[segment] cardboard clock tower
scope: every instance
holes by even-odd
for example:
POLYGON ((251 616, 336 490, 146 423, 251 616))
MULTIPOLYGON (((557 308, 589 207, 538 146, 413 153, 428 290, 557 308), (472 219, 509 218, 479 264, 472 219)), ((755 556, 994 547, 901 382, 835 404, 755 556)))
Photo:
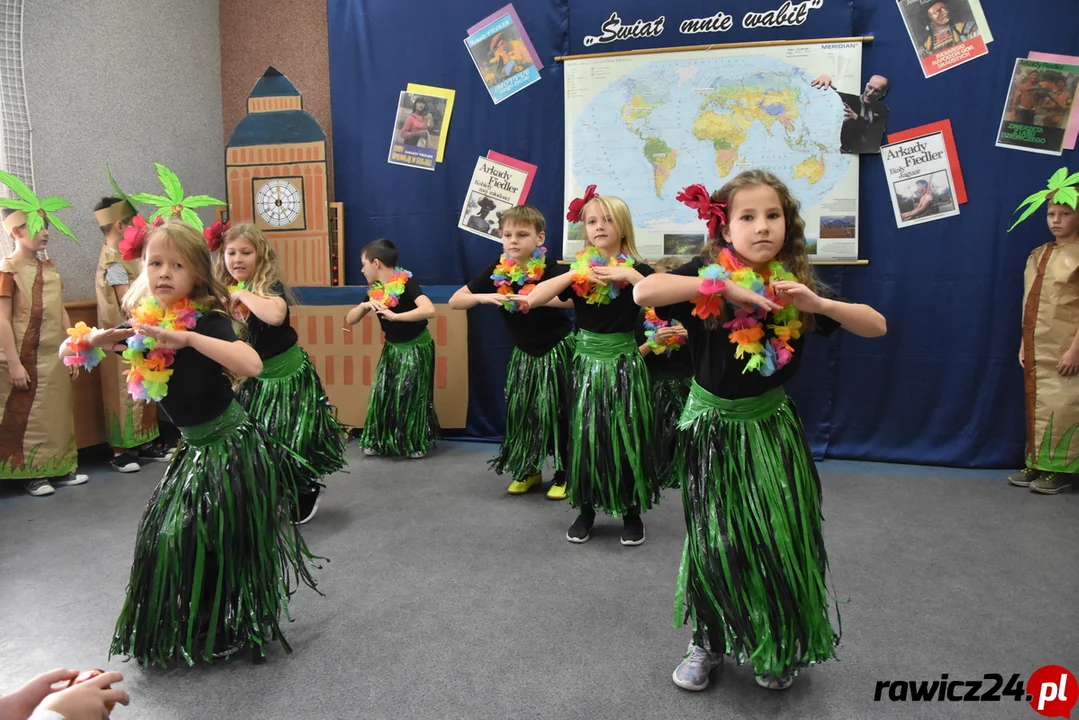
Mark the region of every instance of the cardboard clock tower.
POLYGON ((231 223, 253 223, 266 233, 287 283, 294 286, 327 286, 339 284, 337 254, 331 245, 328 196, 328 149, 325 133, 318 121, 303 108, 301 95, 294 85, 274 67, 269 67, 255 85, 247 100, 247 114, 235 128, 226 147, 227 198, 231 223))

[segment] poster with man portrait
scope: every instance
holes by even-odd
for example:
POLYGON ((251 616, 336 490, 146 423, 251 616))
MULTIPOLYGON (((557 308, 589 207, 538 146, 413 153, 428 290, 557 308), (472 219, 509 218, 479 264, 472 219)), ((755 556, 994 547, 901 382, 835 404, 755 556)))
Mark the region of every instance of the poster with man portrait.
POLYGON ((896 0, 914 48, 918 55, 925 77, 931 77, 982 56, 988 54, 987 44, 992 38, 979 0, 896 0))
POLYGON ((946 218, 960 214, 947 146, 942 133, 936 132, 931 134, 882 146, 881 153, 897 224, 900 228, 946 218))
POLYGON ((1044 154, 1061 155, 1066 140, 1067 130, 1079 81, 1079 66, 1044 62, 1020 58, 1016 60, 1006 99, 996 142, 996 146, 1044 154))

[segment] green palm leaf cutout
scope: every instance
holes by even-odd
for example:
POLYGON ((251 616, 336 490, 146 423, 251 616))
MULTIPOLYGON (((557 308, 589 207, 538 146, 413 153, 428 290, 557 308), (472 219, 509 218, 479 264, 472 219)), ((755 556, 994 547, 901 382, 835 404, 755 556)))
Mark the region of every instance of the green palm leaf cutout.
POLYGON ((110 183, 114 191, 115 196, 127 202, 136 213, 138 212, 137 207, 133 199, 122 190, 112 175, 108 164, 106 164, 106 173, 110 183))
POLYGON ((16 176, 0 170, 0 181, 6 185, 23 200, 34 204, 37 208, 38 200, 35 194, 16 176))
POLYGON ((78 242, 72 232, 60 219, 50 212, 48 215, 49 222, 52 224, 63 233, 69 237, 78 244, 78 242))
POLYGON ((177 175, 172 171, 166 167, 158 163, 154 163, 159 178, 165 191, 165 193, 174 204, 180 204, 183 198, 183 187, 177 175))
POLYGON ((41 209, 45 210, 46 212, 51 213, 61 209, 71 207, 71 204, 67 201, 58 197, 51 197, 41 201, 41 209))
POLYGON ((63 199, 55 196, 39 200, 33 192, 17 177, 4 171, 0 171, 0 180, 19 196, 20 200, 13 201, 9 200, 0 201, 0 206, 10 207, 14 209, 21 210, 27 214, 27 230, 30 238, 45 228, 46 220, 78 244, 77 240, 69 228, 52 213, 58 210, 71 207, 70 203, 63 199))
POLYGON ((181 211, 180 215, 182 220, 190 225, 197 228, 201 231, 203 227, 201 220, 196 212, 190 208, 184 207, 181 211))
POLYGON ((25 212, 30 212, 34 210, 37 204, 19 199, 0 198, 0 207, 8 208, 25 212))
POLYGON ((134 195, 129 196, 129 201, 136 207, 142 205, 153 205, 159 207, 164 207, 172 204, 168 197, 149 193, 139 193, 134 195))
POLYGON ((1009 227, 1009 232, 1039 208, 1051 197, 1054 203, 1065 204, 1075 209, 1079 201, 1079 192, 1077 192, 1076 185, 1079 181, 1079 172, 1069 175, 1067 167, 1059 168, 1050 178, 1046 189, 1033 194, 1025 199, 1016 210, 1017 212, 1025 206, 1028 206, 1019 218, 1009 227))
POLYGON ((194 209, 198 208, 226 204, 225 202, 207 195, 196 195, 185 198, 181 182, 175 173, 159 163, 154 164, 166 195, 157 195, 146 193, 133 195, 130 199, 133 204, 155 206, 156 210, 149 218, 150 223, 159 216, 167 219, 177 215, 185 222, 191 225, 201 232, 205 226, 194 209))
POLYGON ((196 195, 185 198, 182 203, 184 207, 193 209, 195 208, 225 205, 226 203, 213 197, 206 195, 196 195))

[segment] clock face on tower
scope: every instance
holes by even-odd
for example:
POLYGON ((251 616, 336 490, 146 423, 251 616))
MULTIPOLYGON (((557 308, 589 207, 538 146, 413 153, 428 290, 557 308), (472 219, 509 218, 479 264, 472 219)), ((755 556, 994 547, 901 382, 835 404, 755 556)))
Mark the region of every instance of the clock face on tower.
POLYGON ((265 182, 257 189, 254 200, 254 207, 259 219, 270 229, 293 228, 298 223, 303 224, 302 178, 275 178, 265 182))

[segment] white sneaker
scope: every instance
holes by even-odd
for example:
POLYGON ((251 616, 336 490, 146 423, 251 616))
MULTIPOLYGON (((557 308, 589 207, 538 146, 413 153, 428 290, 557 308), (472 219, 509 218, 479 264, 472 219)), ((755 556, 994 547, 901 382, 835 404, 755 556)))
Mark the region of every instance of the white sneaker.
POLYGON ((48 480, 43 478, 28 480, 25 486, 27 492, 33 496, 45 496, 53 494, 55 490, 48 480))
POLYGON ((410 459, 421 459, 426 457, 427 453, 423 451, 415 451, 417 452, 410 453, 409 456, 410 459))
POLYGON ((722 656, 715 655, 706 649, 695 645, 691 643, 683 660, 672 674, 672 679, 675 684, 684 689, 694 692, 704 690, 709 685, 710 675, 715 668, 722 668, 722 656))
POLYGON ((67 486, 80 485, 88 482, 89 477, 85 474, 77 474, 74 472, 70 472, 65 476, 52 479, 52 483, 56 486, 67 486))
POLYGON ((379 452, 373 448, 365 447, 363 450, 364 454, 369 457, 375 457, 379 456, 379 452))
POLYGON ((755 677, 756 683, 763 688, 773 690, 785 690, 790 688, 793 683, 794 678, 793 674, 789 674, 782 677, 776 677, 772 675, 760 676, 755 677))

